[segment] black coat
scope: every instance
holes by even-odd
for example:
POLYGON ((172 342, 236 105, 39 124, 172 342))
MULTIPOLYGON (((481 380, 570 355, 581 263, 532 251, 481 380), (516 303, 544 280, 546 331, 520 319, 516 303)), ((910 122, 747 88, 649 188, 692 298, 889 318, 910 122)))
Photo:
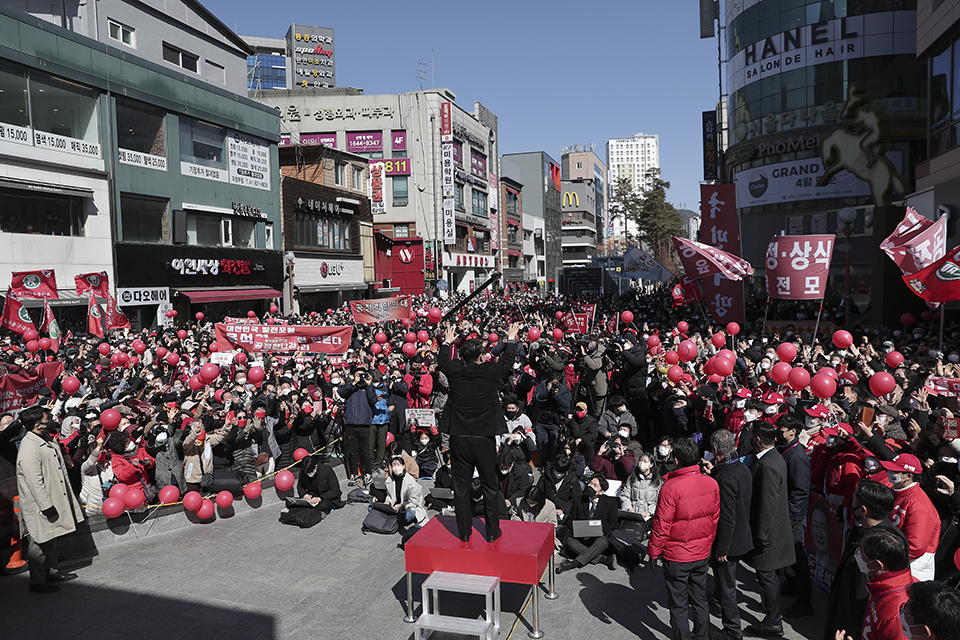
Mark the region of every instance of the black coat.
POLYGON ((582 495, 582 489, 575 469, 570 468, 557 487, 551 469, 541 475, 538 483, 546 498, 554 503, 556 509, 561 510, 565 516, 569 516, 573 508, 573 504, 582 495))
POLYGON ((810 460, 803 447, 796 438, 782 453, 787 469, 787 483, 789 495, 789 509, 791 521, 798 522, 803 521, 807 516, 811 483, 811 471, 810 460))
POLYGON ((585 495, 581 495, 573 503, 572 511, 570 517, 570 521, 581 520, 600 520, 602 525, 602 530, 604 535, 608 535, 617 528, 618 518, 618 501, 614 498, 604 495, 600 496, 594 513, 592 519, 589 514, 590 504, 590 497, 585 495))
POLYGON ((516 463, 515 461, 509 473, 505 475, 498 472, 499 485, 504 498, 515 504, 522 499, 526 491, 533 483, 533 477, 530 466, 526 463, 516 463))
POLYGON ((588 412, 582 420, 578 419, 576 416, 570 421, 571 437, 574 440, 579 439, 588 444, 591 450, 595 448, 595 444, 598 433, 598 423, 596 418, 588 412))
POLYGON ((751 500, 753 491, 753 477, 749 468, 743 463, 736 461, 726 463, 714 471, 713 477, 719 485, 720 497, 720 514, 713 549, 715 556, 741 557, 753 549, 753 538, 750 523, 751 500))
POLYGON ((312 478, 302 471, 299 475, 297 490, 298 495, 302 497, 307 494, 335 502, 341 499, 341 492, 340 483, 333 469, 325 465, 321 464, 318 468, 317 474, 312 478))
POLYGON ((789 510, 788 496, 787 466, 781 454, 774 448, 764 453, 754 464, 751 469, 753 477, 753 486, 750 523, 755 547, 744 559, 751 566, 758 570, 765 571, 777 570, 795 564, 795 548, 789 510))
POLYGON ((439 430, 452 436, 467 435, 493 437, 506 432, 506 423, 499 397, 500 381, 510 376, 516 353, 516 341, 510 340, 499 361, 490 361, 477 364, 450 359, 450 345, 444 344, 440 346, 438 357, 439 368, 448 378, 450 392, 439 422, 439 430))
POLYGON ((622 382, 626 399, 630 401, 646 395, 647 374, 648 364, 646 360, 647 348, 645 344, 636 344, 631 348, 622 350, 623 366, 621 370, 622 382))

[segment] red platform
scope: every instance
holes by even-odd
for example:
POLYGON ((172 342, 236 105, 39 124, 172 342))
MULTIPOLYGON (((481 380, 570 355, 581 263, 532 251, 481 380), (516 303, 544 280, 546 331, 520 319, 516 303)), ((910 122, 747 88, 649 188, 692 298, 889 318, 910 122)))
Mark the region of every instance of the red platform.
POLYGON ((500 525, 503 535, 493 543, 487 543, 484 537, 485 525, 481 519, 474 519, 472 536, 470 542, 461 542, 454 516, 439 516, 432 519, 405 543, 405 570, 409 573, 428 574, 439 571, 499 577, 503 582, 531 585, 538 585, 554 551, 554 528, 551 524, 501 520, 500 525))

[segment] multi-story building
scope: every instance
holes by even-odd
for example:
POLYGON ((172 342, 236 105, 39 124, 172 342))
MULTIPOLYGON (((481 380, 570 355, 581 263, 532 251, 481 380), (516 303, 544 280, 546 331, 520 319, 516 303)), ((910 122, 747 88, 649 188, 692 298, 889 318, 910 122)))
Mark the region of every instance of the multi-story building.
POLYGON ((499 228, 496 117, 477 101, 472 112, 457 106, 454 93, 447 89, 426 90, 403 94, 366 95, 359 89, 338 89, 326 90, 294 89, 263 92, 257 98, 281 113, 282 141, 302 145, 321 145, 350 152, 367 159, 371 163, 370 198, 375 230, 388 238, 421 238, 423 242, 422 261, 440 260, 433 280, 427 278, 426 286, 432 289, 440 278, 446 281, 449 290, 467 291, 483 282, 495 270, 493 227, 499 228), (453 206, 446 220, 443 207, 445 168, 448 172, 448 190, 453 206), (444 166, 444 150, 452 161, 444 166))
POLYGON ((563 180, 590 179, 594 180, 595 196, 595 206, 597 249, 605 252, 604 239, 613 233, 609 226, 607 216, 608 187, 607 182, 608 166, 594 153, 594 144, 589 145, 577 145, 565 148, 561 158, 561 174, 563 180))
MULTIPOLYGON (((504 283, 512 288, 526 282, 527 260, 524 254, 523 201, 522 195, 523 185, 503 172, 500 177, 500 186, 502 207, 501 216, 502 231, 498 256, 498 265, 504 277, 504 283)), ((531 252, 530 261, 533 257, 531 252)))
POLYGON ((251 94, 278 89, 311 89, 336 87, 336 67, 334 29, 292 24, 283 39, 252 36, 242 36, 243 41, 254 51, 247 58, 247 89, 251 94))
POLYGON ((172 304, 184 319, 201 309, 212 314, 260 309, 279 294, 283 278, 277 235, 280 229, 277 148, 279 119, 275 111, 243 97, 246 45, 198 3, 182 0, 161 8, 106 0, 96 3, 67 3, 62 15, 31 15, 0 5, 0 92, 0 121, 3 133, 0 145, 0 270, 54 268, 59 284, 64 324, 85 321, 85 302, 73 293, 73 275, 94 270, 112 274, 118 300, 135 326, 150 326, 172 304))
POLYGON ((505 173, 524 185, 524 213, 523 220, 525 232, 529 228, 532 232, 532 243, 536 257, 536 285, 549 290, 556 290, 562 265, 561 192, 561 166, 545 152, 539 151, 503 155, 501 165, 505 173), (543 256, 542 264, 539 258, 540 250, 543 256))
POLYGON ((562 245, 562 267, 589 266, 597 253, 598 238, 597 227, 596 187, 593 178, 561 181, 562 195, 561 205, 562 217, 561 225, 562 245))
POLYGON ((678 209, 677 212, 680 216, 683 222, 683 236, 691 240, 695 240, 699 241, 699 236, 701 225, 701 217, 699 213, 688 209, 678 209))
MULTIPOLYGON (((621 137, 609 139, 606 146, 607 164, 609 171, 609 193, 612 193, 619 180, 623 178, 629 181, 635 192, 640 193, 653 187, 652 177, 648 173, 649 169, 660 168, 659 143, 659 135, 638 133, 631 137, 621 137)), ((606 235, 622 239, 626 233, 636 238, 638 231, 634 222, 628 222, 625 229, 623 220, 613 221, 613 231, 606 235)))

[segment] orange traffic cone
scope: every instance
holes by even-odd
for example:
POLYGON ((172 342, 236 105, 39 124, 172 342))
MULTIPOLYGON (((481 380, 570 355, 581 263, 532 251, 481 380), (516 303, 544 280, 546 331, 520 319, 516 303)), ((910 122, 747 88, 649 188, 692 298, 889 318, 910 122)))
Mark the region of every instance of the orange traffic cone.
POLYGON ((8 575, 21 573, 27 570, 27 561, 22 558, 22 546, 20 538, 20 509, 19 505, 20 499, 19 494, 13 497, 13 510, 14 514, 11 545, 12 553, 10 560, 6 566, 4 573, 8 575))

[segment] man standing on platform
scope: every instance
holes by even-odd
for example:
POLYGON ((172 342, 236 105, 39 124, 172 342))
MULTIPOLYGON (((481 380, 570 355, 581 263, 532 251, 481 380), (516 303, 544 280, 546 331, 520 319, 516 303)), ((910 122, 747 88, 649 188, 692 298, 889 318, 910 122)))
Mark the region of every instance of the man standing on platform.
POLYGON ((451 471, 458 531, 462 541, 469 541, 472 532, 471 483, 475 468, 483 490, 487 541, 494 542, 502 533, 499 526, 499 507, 503 501, 498 486, 495 437, 507 430, 499 396, 499 383, 510 376, 517 351, 516 338, 521 325, 513 323, 508 330, 506 347, 497 361, 480 362, 484 352, 483 342, 477 338, 468 339, 459 346, 459 360, 452 360, 450 350, 456 335, 456 326, 448 326, 438 357, 439 368, 449 381, 449 397, 440 418, 439 430, 450 434, 451 471))

